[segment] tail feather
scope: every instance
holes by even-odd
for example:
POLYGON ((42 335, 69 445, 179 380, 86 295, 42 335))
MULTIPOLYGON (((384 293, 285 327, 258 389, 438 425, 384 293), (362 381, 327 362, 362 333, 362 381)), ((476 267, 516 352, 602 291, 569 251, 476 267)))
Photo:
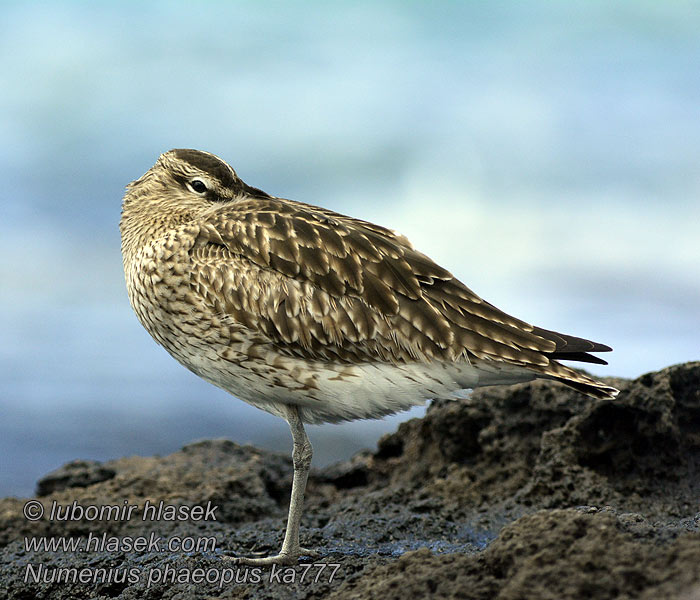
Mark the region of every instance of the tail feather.
POLYGON ((609 346, 589 340, 545 329, 538 327, 534 327, 532 333, 548 340, 553 341, 556 345, 556 349, 552 352, 545 354, 548 358, 556 360, 568 360, 607 365, 606 361, 587 353, 592 352, 608 352, 613 350, 609 346))
POLYGON ((605 385, 600 382, 588 383, 582 383, 562 378, 555 378, 555 379, 576 390, 593 397, 600 399, 614 399, 619 394, 619 390, 613 387, 605 385))
POLYGON ((616 397, 619 392, 615 387, 609 386, 567 366, 561 364, 555 361, 550 361, 549 365, 539 367, 535 369, 541 373, 540 377, 556 380, 587 395, 601 399, 612 399, 616 397))
POLYGON ((548 358, 558 360, 566 360, 591 363, 603 365, 607 365, 608 362, 596 356, 583 352, 562 352, 554 351, 556 352, 546 354, 548 358))
MULTIPOLYGON (((555 351, 544 353, 551 361, 563 360, 583 362, 596 364, 607 365, 607 361, 588 353, 595 352, 607 352, 612 351, 612 348, 604 344, 538 327, 534 327, 532 333, 548 340, 553 341, 556 345, 555 351)), ((581 385, 588 386, 590 382, 580 382, 581 385)), ((580 390, 587 393, 587 388, 580 390)), ((572 373, 577 373, 575 371, 568 370, 572 373)), ((597 395, 595 392, 591 395, 597 395)))

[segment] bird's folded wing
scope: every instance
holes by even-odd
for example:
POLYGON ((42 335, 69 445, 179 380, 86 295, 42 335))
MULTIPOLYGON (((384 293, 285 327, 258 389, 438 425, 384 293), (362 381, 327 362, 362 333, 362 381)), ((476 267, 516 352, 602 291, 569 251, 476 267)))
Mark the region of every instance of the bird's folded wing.
POLYGON ((547 365, 547 354, 557 351, 557 340, 528 324, 510 316, 486 302, 426 256, 414 250, 406 238, 388 229, 309 205, 273 198, 254 198, 220 205, 199 223, 199 231, 191 253, 191 278, 193 289, 221 314, 268 338, 280 351, 311 359, 403 362, 411 360, 452 360, 463 358, 497 359, 520 365, 547 365))

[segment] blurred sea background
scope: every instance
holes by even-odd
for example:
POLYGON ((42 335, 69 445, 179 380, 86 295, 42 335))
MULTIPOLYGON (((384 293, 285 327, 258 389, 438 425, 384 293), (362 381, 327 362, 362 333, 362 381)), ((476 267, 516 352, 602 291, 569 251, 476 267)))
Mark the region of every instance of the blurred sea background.
MULTIPOLYGON (((118 225, 123 187, 151 167, 161 152, 177 146, 211 150, 231 163, 245 181, 272 194, 321 205, 394 228, 490 302, 534 324, 611 344, 609 367, 591 366, 594 374, 631 377, 700 356, 700 7, 697 2, 581 1, 565 2, 197 2, 3 2, 0 50, 0 495, 32 495, 36 479, 67 461, 169 453, 196 439, 223 436, 287 452, 292 446, 287 425, 196 378, 153 342, 131 312, 123 282, 118 225)), ((420 408, 384 420, 309 427, 318 466, 346 457, 425 409, 420 408)))

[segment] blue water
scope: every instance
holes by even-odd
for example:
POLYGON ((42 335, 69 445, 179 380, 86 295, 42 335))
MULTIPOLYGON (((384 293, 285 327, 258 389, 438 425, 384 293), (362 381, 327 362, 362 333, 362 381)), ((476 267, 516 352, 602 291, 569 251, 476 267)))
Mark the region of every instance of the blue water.
MULTIPOLYGON (((132 315, 123 286, 117 221, 124 185, 147 170, 161 152, 172 147, 197 147, 224 156, 246 181, 269 192, 326 206, 396 228, 493 304, 539 325, 597 339, 615 347, 609 365, 592 371, 630 377, 677 362, 699 358, 700 168, 700 10, 691 2, 572 2, 555 4, 544 2, 488 3, 175 3, 4 3, 0 41, 0 336, 0 494, 31 495, 36 478, 68 460, 170 452, 196 438, 222 436, 286 451, 290 445, 285 424, 195 379, 152 342, 132 315)), ((373 442, 406 415, 384 421, 312 428, 317 464, 329 463, 373 442)))

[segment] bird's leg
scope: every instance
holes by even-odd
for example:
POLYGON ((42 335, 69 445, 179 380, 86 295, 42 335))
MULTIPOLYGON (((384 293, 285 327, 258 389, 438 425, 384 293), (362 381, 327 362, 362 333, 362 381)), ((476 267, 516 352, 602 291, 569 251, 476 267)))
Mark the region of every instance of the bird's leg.
POLYGON ((299 542, 299 529, 303 508, 304 496, 311 464, 313 451, 298 410, 297 406, 289 406, 287 419, 291 430, 293 441, 293 455, 292 453, 294 471, 287 526, 280 554, 292 556, 296 559, 303 551, 299 542))
POLYGON ((235 557, 230 559, 239 564, 252 565, 283 564, 295 564, 300 555, 312 555, 316 554, 301 547, 299 541, 299 530, 303 507, 304 494, 312 458, 312 446, 307 436, 297 407, 293 405, 288 405, 286 418, 291 430, 293 441, 293 461, 294 471, 288 518, 284 540, 279 554, 262 558, 235 557))

